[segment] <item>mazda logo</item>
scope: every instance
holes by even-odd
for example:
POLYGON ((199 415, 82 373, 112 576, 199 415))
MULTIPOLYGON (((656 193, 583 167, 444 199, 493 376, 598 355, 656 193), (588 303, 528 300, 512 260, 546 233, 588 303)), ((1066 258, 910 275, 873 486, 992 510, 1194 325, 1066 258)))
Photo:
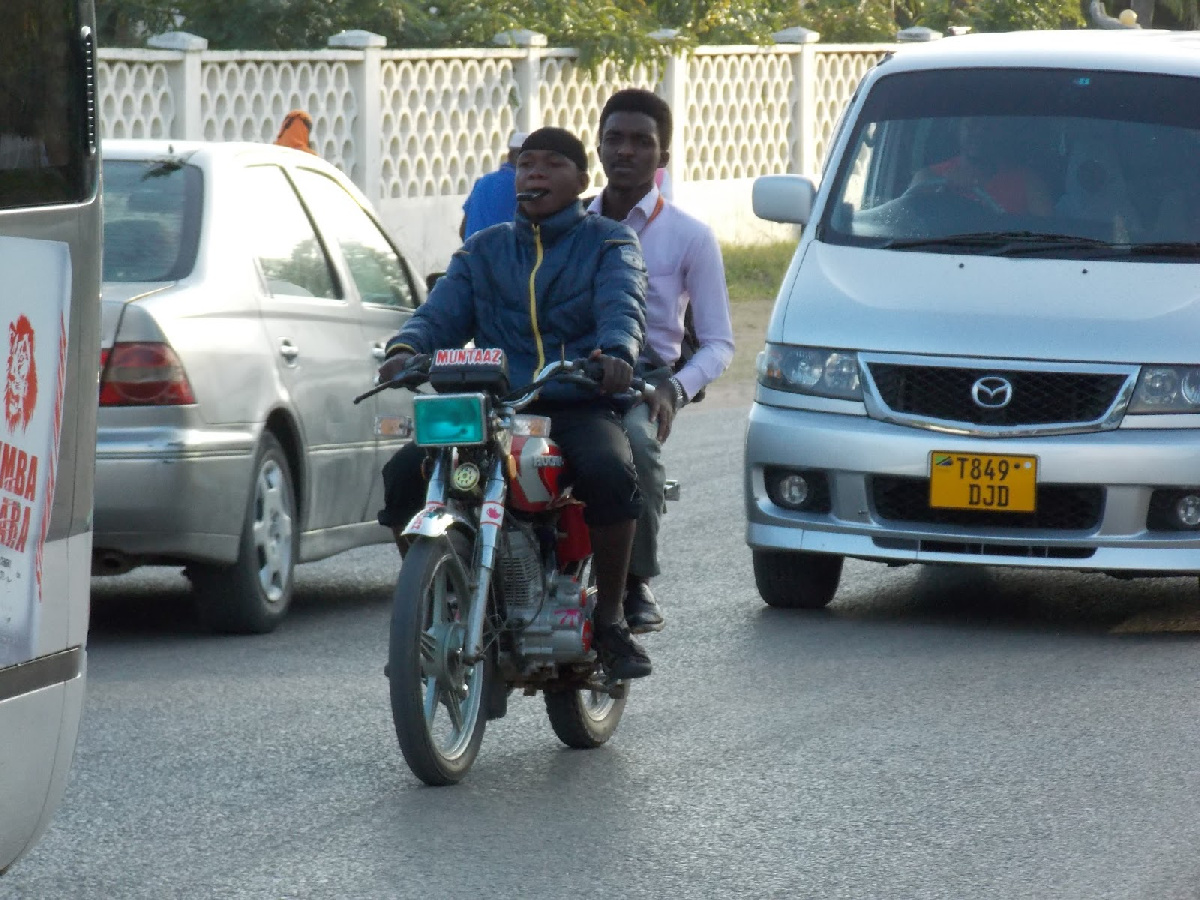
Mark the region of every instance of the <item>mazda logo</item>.
POLYGON ((971 396, 976 405, 985 409, 1000 409, 1005 407, 1011 402, 1013 390, 1010 382, 1005 378, 997 376, 985 376, 975 381, 971 389, 971 396))

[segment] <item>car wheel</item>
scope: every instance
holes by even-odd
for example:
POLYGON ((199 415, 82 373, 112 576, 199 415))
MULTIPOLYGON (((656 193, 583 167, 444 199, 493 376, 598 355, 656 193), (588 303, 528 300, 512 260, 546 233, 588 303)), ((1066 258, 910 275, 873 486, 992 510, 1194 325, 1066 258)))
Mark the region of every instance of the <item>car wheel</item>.
POLYGON ((214 630, 232 633, 266 633, 275 629, 286 613, 292 598, 297 545, 297 514, 294 489, 288 461, 277 439, 268 432, 263 435, 256 457, 236 564, 227 567, 189 566, 189 573, 200 594, 200 613, 206 625, 214 630))
POLYGON ((772 607, 795 609, 820 609, 828 605, 834 597, 839 584, 844 558, 838 555, 797 551, 780 551, 754 550, 753 565, 757 589, 763 600, 772 607))

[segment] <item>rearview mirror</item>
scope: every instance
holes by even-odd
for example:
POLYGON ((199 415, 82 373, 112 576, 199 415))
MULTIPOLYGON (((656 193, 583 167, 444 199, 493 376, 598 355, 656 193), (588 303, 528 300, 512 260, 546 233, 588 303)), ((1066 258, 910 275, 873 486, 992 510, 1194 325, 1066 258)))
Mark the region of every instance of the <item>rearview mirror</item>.
POLYGON ((807 225, 811 217, 817 190, 814 180, 808 176, 789 174, 781 175, 762 176, 755 179, 752 191, 752 204, 755 215, 769 221, 807 225))
POLYGON ((445 275, 445 272, 434 272, 426 275, 426 284, 427 290, 432 290, 439 279, 445 275))

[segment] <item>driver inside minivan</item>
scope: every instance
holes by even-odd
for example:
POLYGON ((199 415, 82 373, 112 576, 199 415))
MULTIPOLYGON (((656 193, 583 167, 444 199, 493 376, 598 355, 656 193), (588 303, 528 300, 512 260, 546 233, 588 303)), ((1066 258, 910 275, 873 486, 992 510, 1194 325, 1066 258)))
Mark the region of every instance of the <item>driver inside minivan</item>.
POLYGON ((913 178, 912 187, 916 189, 946 187, 999 213, 1042 216, 1050 214, 1053 209, 1048 190, 1039 175, 1010 157, 1009 138, 1001 119, 985 117, 964 117, 959 122, 957 132, 960 153, 918 171, 913 178))

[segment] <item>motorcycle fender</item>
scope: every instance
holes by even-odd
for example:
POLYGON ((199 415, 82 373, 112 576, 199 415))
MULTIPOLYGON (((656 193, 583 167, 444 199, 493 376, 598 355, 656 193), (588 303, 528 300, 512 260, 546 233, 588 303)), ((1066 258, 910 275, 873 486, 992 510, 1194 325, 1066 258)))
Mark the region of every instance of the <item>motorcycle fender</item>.
POLYGON ((439 503, 430 503, 412 518, 402 532, 404 536, 440 537, 445 534, 454 526, 462 526, 469 535, 475 531, 469 520, 439 503))

